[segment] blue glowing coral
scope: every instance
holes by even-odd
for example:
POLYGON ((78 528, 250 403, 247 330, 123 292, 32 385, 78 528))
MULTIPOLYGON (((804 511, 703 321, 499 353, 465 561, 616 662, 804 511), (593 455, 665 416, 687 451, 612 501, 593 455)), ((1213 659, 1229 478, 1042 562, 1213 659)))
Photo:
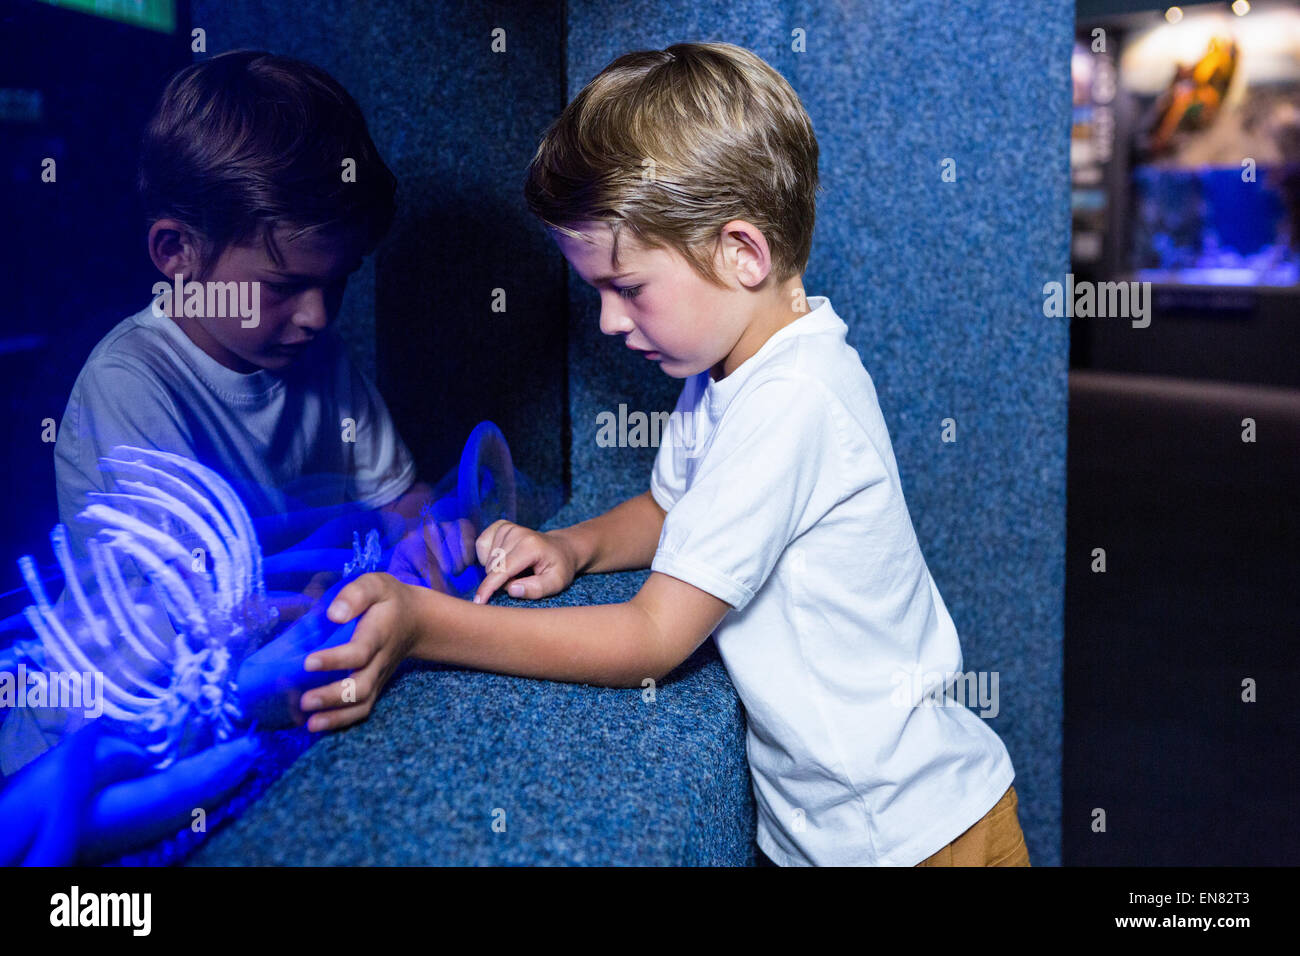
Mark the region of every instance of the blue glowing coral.
POLYGON ((234 680, 242 660, 270 634, 278 615, 266 599, 261 552, 251 519, 230 485, 212 470, 179 455, 119 445, 102 463, 121 491, 97 494, 79 517, 97 525, 100 531, 85 542, 91 565, 88 585, 71 553, 66 527, 58 524, 51 534, 54 553, 65 578, 65 591, 56 604, 50 602, 31 556, 20 558, 20 569, 35 603, 23 612, 39 638, 47 669, 103 673, 103 714, 123 725, 124 732, 157 759, 157 768, 233 735, 240 712, 234 680), (148 599, 160 602, 171 627, 148 599))

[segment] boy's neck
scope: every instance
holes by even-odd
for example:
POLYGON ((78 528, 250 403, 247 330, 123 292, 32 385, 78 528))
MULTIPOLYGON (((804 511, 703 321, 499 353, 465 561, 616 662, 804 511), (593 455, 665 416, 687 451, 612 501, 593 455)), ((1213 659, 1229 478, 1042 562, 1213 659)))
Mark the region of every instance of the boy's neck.
POLYGON ((751 321, 730 353, 710 370, 710 376, 713 381, 721 381, 760 350, 772 336, 810 311, 803 288, 801 276, 796 276, 772 290, 771 304, 751 321))

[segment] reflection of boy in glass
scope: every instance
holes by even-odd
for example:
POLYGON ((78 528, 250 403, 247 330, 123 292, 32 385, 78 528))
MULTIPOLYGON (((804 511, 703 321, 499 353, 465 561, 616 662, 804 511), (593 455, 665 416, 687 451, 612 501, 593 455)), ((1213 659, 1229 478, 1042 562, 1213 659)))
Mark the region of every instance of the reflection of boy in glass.
MULTIPOLYGON (((238 300, 257 303, 255 321, 238 313, 208 314, 208 296, 193 310, 162 295, 112 329, 92 351, 74 385, 56 438, 55 459, 59 511, 75 557, 87 564, 84 540, 98 528, 77 518, 95 492, 114 490, 99 464, 118 444, 161 450, 196 459, 229 479, 258 525, 263 549, 350 547, 352 530, 381 525, 389 546, 401 541, 389 570, 407 580, 422 578, 445 590, 442 572, 459 573, 471 559, 473 530, 452 521, 437 529, 450 546, 430 556, 418 523, 431 489, 416 481, 415 465, 376 389, 354 368, 333 328, 348 277, 384 236, 394 216, 396 183, 368 133, 362 112, 347 91, 325 72, 305 62, 253 51, 235 51, 188 66, 170 80, 143 138, 139 183, 149 225, 148 254, 167 282, 232 283, 238 300)), ((0 773, 11 774, 76 726, 56 709, 22 708, 0 725, 0 773)), ((342 564, 308 568, 266 583, 280 593, 281 620, 298 617, 325 589, 342 564)))
MULTIPOLYGON (((117 325, 96 347, 75 382, 55 450, 60 519, 68 525, 76 554, 90 528, 76 520, 90 492, 108 490, 98 460, 119 443, 179 453, 203 462, 230 480, 255 519, 263 518, 265 549, 277 551, 349 504, 380 510, 390 545, 417 520, 430 489, 415 481, 415 466, 378 392, 352 365, 332 326, 348 279, 387 231, 394 214, 395 179, 378 154, 357 103, 330 75, 307 63, 259 52, 238 50, 192 65, 172 78, 145 133, 140 166, 140 187, 149 224, 148 251, 167 282, 236 283, 243 299, 259 303, 255 322, 240 315, 196 315, 166 295, 117 325), (302 506, 322 510, 295 529, 282 515, 302 506)), ((346 531, 331 541, 318 531, 312 543, 345 547, 352 538, 346 531)))

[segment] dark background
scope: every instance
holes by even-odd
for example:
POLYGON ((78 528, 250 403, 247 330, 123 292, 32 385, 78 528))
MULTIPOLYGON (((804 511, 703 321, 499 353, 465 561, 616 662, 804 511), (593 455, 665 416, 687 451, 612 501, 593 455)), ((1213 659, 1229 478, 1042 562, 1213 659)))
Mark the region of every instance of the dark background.
MULTIPOLYGON (((1156 285, 1150 327, 1137 329, 1123 319, 1077 319, 1072 322, 1067 526, 1065 736, 1063 858, 1069 863, 1109 865, 1295 865, 1300 859, 1295 813, 1300 723, 1287 698, 1300 673, 1293 643, 1300 627, 1300 370, 1300 293, 1298 289, 1156 285), (1088 827, 1096 808, 1107 810, 1108 831, 1100 835, 1088 827), (1098 547, 1107 553, 1106 573, 1094 573, 1092 553, 1098 547), (1256 442, 1241 441, 1245 418, 1256 421, 1256 442), (1257 683, 1257 703, 1241 700, 1246 679, 1257 683)), ((1117 146, 1108 176, 1115 209, 1110 232, 1115 262, 1125 260, 1130 218, 1128 177, 1137 160, 1130 146, 1140 112, 1121 92, 1115 102, 1117 146)), ((1103 26, 1117 56, 1127 31, 1160 20, 1167 6, 1128 0, 1079 0, 1079 36, 1103 26)), ((1185 12, 1229 8, 1227 3, 1184 6, 1185 12)))

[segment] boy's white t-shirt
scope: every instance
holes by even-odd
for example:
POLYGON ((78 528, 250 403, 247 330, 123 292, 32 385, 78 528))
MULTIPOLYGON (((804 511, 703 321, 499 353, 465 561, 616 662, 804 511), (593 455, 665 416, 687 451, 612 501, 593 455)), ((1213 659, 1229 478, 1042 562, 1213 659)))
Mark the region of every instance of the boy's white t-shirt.
POLYGON ((650 492, 667 513, 651 567, 710 593, 734 606, 712 635, 747 716, 747 750, 758 811, 757 844, 781 865, 916 865, 978 822, 1011 785, 1015 772, 1004 744, 979 716, 934 689, 962 670, 957 631, 923 559, 905 503, 892 447, 871 379, 846 337, 847 328, 825 297, 809 297, 810 311, 774 334, 757 353, 719 382, 706 371, 687 379, 654 463, 650 492))
MULTIPOLYGON (((352 501, 376 509, 400 497, 416 479, 415 462, 396 430, 382 397, 348 360, 346 348, 331 328, 323 331, 289 369, 245 374, 226 368, 197 347, 170 317, 155 314, 152 304, 119 323, 95 347, 76 380, 56 437, 55 458, 59 513, 80 555, 83 538, 94 530, 75 519, 87 503, 86 492, 108 490, 112 479, 101 471, 98 460, 117 445, 132 445, 187 455, 216 470, 234 486, 253 518, 277 516, 294 507, 326 507, 352 501)), ((262 542, 270 550, 289 542, 262 542)))

